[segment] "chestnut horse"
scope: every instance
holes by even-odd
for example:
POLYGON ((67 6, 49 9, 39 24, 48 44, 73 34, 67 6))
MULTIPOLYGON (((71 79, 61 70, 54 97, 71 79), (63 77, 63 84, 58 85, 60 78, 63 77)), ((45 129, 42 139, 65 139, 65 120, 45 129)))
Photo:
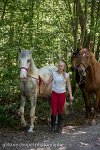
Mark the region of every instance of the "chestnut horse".
MULTIPOLYGON (((92 84, 90 80, 90 76, 88 76, 92 74, 89 73, 88 66, 84 73, 84 75, 82 74, 82 70, 79 69, 79 66, 82 65, 81 62, 82 55, 84 51, 85 50, 87 49, 83 49, 80 51, 78 50, 72 54, 72 69, 75 70, 76 70, 76 81, 77 81, 79 85, 82 90, 84 98, 86 111, 85 116, 86 123, 88 123, 89 113, 91 111, 90 96, 90 95, 95 93, 94 90, 93 84, 92 84)), ((97 108, 96 104, 98 103, 97 101, 99 100, 95 101, 94 109, 94 113, 92 123, 95 124, 96 122, 95 117, 96 119, 96 112, 97 108)), ((92 55, 95 55, 92 53, 91 51, 92 55)))
POLYGON ((36 67, 30 50, 20 50, 19 53, 19 58, 20 75, 20 84, 21 100, 21 104, 19 112, 20 112, 21 116, 21 122, 25 128, 26 124, 26 122, 24 116, 24 111, 25 103, 26 99, 29 99, 31 102, 31 107, 30 114, 31 122, 29 132, 33 132, 35 117, 35 113, 37 98, 37 96, 46 96, 50 95, 51 91, 52 83, 51 83, 48 85, 44 84, 43 80, 44 81, 48 81, 52 73, 52 71, 56 71, 58 67, 49 65, 43 67, 39 69, 36 67), (40 78, 41 80, 41 85, 40 82, 40 78))
MULTIPOLYGON (((82 91, 83 96, 85 104, 86 113, 85 114, 85 120, 87 124, 88 122, 87 123, 88 120, 89 112, 91 111, 90 102, 88 104, 87 101, 86 96, 84 92, 84 90, 86 87, 85 86, 85 82, 82 80, 81 79, 80 75, 78 71, 78 68, 80 60, 80 52, 78 48, 77 49, 77 50, 73 52, 71 57, 71 61, 72 67, 71 65, 71 70, 75 72, 75 79, 79 86, 79 87, 82 91)), ((74 88, 75 90, 75 87, 74 88)))
POLYGON ((81 76, 85 78, 85 83, 86 89, 85 87, 84 92, 87 98, 87 101, 89 101, 90 97, 90 95, 94 93, 96 96, 94 103, 94 110, 92 123, 95 124, 96 124, 96 114, 98 107, 98 106, 100 99, 100 63, 96 60, 95 56, 91 51, 91 49, 82 49, 80 52, 80 60, 78 68, 78 71, 80 75, 81 78, 81 76))

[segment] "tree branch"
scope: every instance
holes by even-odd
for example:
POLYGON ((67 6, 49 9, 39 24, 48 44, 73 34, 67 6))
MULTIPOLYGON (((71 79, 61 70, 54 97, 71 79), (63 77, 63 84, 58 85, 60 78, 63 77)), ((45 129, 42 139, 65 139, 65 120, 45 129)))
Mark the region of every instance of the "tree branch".
POLYGON ((6 0, 4 1, 3 12, 1 18, 3 21, 5 14, 5 12, 8 0, 6 0))

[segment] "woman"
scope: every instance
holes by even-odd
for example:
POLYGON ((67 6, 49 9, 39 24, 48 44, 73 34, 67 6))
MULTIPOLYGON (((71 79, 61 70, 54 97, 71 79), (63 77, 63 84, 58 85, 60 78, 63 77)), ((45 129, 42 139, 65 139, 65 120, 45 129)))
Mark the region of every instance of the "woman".
POLYGON ((53 81, 52 89, 51 100, 51 112, 52 110, 51 119, 51 132, 59 132, 61 130, 62 124, 62 116, 64 105, 66 98, 66 83, 67 85, 70 98, 71 102, 73 99, 72 92, 70 82, 69 75, 70 74, 66 73, 66 65, 64 61, 60 61, 58 64, 58 70, 52 73, 52 76, 51 74, 50 78, 46 84, 48 84, 53 81), (55 128, 56 122, 56 117, 58 114, 58 119, 57 128, 55 128))

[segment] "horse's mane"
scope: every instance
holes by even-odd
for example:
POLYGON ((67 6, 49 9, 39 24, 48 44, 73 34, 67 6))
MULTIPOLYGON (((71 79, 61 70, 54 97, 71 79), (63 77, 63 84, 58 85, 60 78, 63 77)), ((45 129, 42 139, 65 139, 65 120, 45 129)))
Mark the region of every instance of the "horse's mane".
POLYGON ((90 55, 92 62, 97 62, 95 55, 93 52, 90 52, 90 55))

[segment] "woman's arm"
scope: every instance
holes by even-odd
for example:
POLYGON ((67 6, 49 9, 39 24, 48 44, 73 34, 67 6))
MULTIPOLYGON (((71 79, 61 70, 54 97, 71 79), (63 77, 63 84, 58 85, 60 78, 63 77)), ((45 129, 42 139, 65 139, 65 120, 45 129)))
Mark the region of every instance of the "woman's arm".
POLYGON ((51 73, 49 80, 48 81, 44 81, 44 80, 42 81, 46 84, 50 84, 53 80, 53 75, 51 73))
POLYGON ((67 80, 67 85, 70 98, 70 100, 73 100, 74 99, 72 95, 72 91, 70 81, 69 77, 67 80))

